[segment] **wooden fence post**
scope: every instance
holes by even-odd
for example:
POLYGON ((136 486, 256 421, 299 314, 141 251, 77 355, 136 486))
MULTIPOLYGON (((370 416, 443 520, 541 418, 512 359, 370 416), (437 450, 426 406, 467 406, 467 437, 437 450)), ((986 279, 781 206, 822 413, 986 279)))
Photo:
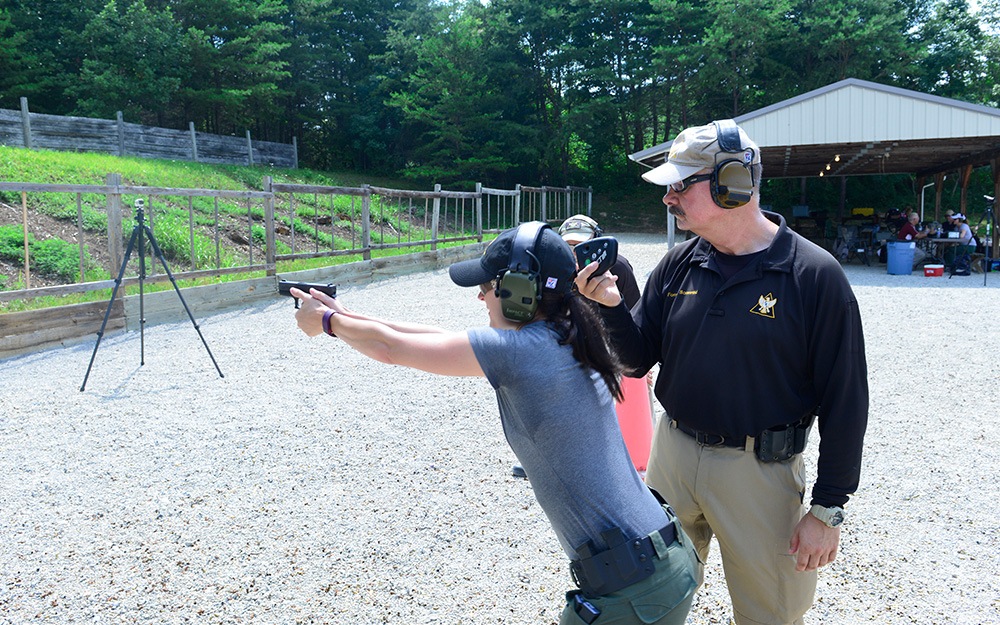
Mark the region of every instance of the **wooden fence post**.
POLYGON ((252 143, 251 139, 251 135, 249 130, 247 130, 246 133, 248 160, 249 166, 253 166, 254 164, 252 143))
POLYGON ((548 194, 544 186, 541 189, 540 221, 547 222, 547 196, 548 194))
POLYGON ((592 187, 588 186, 587 191, 587 210, 586 214, 589 216, 592 216, 592 201, 593 191, 592 187))
POLYGON ((23 144, 25 148, 32 149, 31 127, 30 120, 30 115, 28 107, 28 102, 26 97, 21 97, 20 100, 22 120, 23 144))
POLYGON ((482 239, 483 229, 483 220, 482 183, 478 182, 476 184, 475 213, 476 213, 476 232, 480 240, 482 239))
POLYGON ((298 154, 297 137, 293 136, 292 138, 293 156, 293 169, 298 169, 299 167, 298 158, 298 154))
POLYGON ((371 259, 371 196, 370 185, 365 184, 361 187, 366 191, 362 197, 362 237, 363 259, 367 261, 371 259))
POLYGON ((521 189, 522 185, 518 182, 515 186, 517 193, 515 197, 514 206, 514 221, 513 226, 516 226, 520 224, 521 196, 521 189))
POLYGON ((24 256, 25 288, 31 289, 30 270, 30 260, 28 220, 27 211, 27 194, 23 190, 21 194, 22 204, 22 215, 24 256))
MULTIPOLYGON (((440 215, 441 199, 439 195, 434 197, 432 204, 432 218, 431 249, 436 251, 437 247, 438 230, 440 223, 440 215)), ((434 193, 441 193, 441 184, 434 184, 434 193)))
POLYGON ((192 148, 192 160, 197 163, 198 160, 198 154, 197 139, 196 134, 195 125, 192 120, 189 124, 189 131, 191 140, 192 148))
POLYGON ((108 248, 111 264, 110 269, 112 276, 116 276, 124 259, 123 240, 123 220, 120 187, 122 183, 122 174, 112 173, 106 177, 107 185, 116 188, 107 195, 108 248))
POLYGON ((118 150, 118 156, 122 157, 125 156, 124 121, 122 111, 117 111, 116 116, 117 120, 118 150))
POLYGON ((265 238, 266 249, 265 253, 266 275, 271 276, 276 275, 276 255, 274 207, 275 203, 272 189, 273 181, 272 176, 265 176, 263 179, 263 191, 268 194, 264 200, 265 238))

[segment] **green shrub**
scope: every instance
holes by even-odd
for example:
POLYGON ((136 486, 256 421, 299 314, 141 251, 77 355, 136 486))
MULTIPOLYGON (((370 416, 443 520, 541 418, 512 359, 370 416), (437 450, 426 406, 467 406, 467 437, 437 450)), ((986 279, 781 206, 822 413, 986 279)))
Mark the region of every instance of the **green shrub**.
MULTIPOLYGON (((168 216, 157 221, 154 227, 154 235, 166 260, 187 263, 191 261, 191 237, 187 220, 168 216)), ((196 267, 203 267, 214 266, 215 258, 215 247, 213 242, 203 235, 195 232, 194 241, 194 254, 196 267)))
POLYGON ((261 245, 264 245, 266 242, 266 231, 264 227, 256 224, 251 225, 251 237, 254 243, 261 245))
MULTIPOLYGON (((18 225, 4 225, 0 227, 0 259, 6 260, 17 263, 23 263, 24 257, 24 235, 23 228, 18 225)), ((29 246, 33 243, 34 237, 32 233, 28 233, 28 238, 29 246)))
POLYGON ((79 251, 78 246, 56 238, 34 242, 30 249, 32 257, 32 266, 43 275, 58 277, 67 280, 77 280, 79 276, 79 251))

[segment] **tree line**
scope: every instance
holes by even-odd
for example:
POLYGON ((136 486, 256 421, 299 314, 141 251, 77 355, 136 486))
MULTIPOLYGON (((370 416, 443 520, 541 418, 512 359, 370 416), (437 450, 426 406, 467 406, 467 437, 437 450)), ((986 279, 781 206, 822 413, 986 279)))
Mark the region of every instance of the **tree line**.
POLYGON ((241 135, 248 129, 259 139, 282 142, 298 137, 302 166, 398 175, 456 185, 477 181, 499 187, 529 180, 551 185, 586 184, 605 189, 638 181, 625 155, 669 139, 685 126, 740 115, 850 76, 994 107, 1000 100, 1000 0, 980 0, 976 12, 963 0, 48 0, 0 0, 0 108, 19 108, 19 97, 28 97, 32 112, 112 118, 121 110, 128 121, 186 129, 190 120, 203 132, 241 135))

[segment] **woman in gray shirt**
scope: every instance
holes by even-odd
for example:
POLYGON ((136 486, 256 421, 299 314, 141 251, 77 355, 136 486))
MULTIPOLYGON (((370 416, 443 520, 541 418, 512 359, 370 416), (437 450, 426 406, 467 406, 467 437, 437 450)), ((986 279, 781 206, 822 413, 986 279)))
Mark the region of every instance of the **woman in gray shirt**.
POLYGON ((595 622, 682 625, 690 608, 700 563, 670 509, 656 500, 635 471, 618 426, 613 399, 620 394, 619 367, 609 347, 603 325, 591 302, 577 295, 573 282, 577 270, 571 248, 546 224, 531 222, 501 233, 480 258, 457 263, 450 268, 451 279, 460 286, 476 287, 489 312, 490 326, 457 333, 430 326, 380 320, 348 310, 341 301, 314 290, 308 294, 292 290, 303 303, 296 316, 299 327, 311 337, 325 332, 375 360, 444 375, 485 377, 495 389, 505 436, 529 478, 538 501, 571 563, 571 575, 579 588, 569 591, 560 624, 595 622))

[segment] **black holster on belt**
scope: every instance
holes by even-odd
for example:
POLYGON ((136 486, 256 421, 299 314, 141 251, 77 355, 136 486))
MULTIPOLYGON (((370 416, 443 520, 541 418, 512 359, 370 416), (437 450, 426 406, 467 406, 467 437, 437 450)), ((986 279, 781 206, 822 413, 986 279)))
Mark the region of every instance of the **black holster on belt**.
POLYGON ((571 562, 571 572, 575 581, 585 594, 592 597, 606 595, 631 585, 652 575, 655 570, 654 558, 656 554, 649 538, 630 541, 626 541, 619 527, 601 533, 610 548, 594 555, 590 542, 576 549, 582 558, 571 562))
POLYGON ((754 451, 757 458, 763 462, 783 462, 804 451, 807 443, 809 433, 816 415, 808 414, 796 423, 780 426, 763 431, 755 438, 754 451))

